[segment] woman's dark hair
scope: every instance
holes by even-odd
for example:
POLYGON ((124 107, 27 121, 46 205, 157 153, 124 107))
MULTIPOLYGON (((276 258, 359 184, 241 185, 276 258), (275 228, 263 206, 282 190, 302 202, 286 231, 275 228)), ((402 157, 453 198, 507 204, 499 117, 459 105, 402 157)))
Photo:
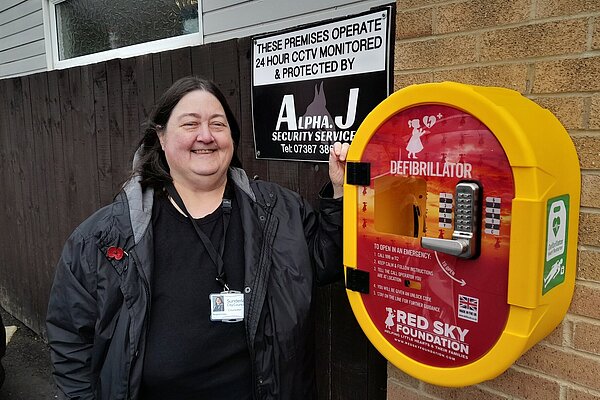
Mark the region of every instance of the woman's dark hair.
POLYGON ((198 90, 209 92, 217 98, 223 107, 229 125, 234 146, 233 154, 230 166, 241 168, 241 162, 236 154, 240 139, 240 131, 239 126, 223 94, 214 82, 195 76, 189 76, 180 79, 163 93, 155 105, 145 125, 144 135, 138 147, 133 173, 133 175, 141 175, 141 184, 143 188, 150 187, 157 189, 161 188, 172 179, 167 161, 159 140, 158 131, 166 126, 174 108, 185 95, 193 91, 198 90))

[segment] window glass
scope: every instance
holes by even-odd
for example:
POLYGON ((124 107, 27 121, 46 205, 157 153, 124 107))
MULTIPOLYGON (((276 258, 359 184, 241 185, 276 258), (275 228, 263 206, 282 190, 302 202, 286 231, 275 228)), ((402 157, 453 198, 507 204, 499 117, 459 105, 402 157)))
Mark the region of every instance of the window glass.
POLYGON ((62 60, 142 43, 199 32, 198 13, 198 0, 144 0, 140 1, 130 0, 66 0, 55 5, 58 42, 59 59, 62 60))

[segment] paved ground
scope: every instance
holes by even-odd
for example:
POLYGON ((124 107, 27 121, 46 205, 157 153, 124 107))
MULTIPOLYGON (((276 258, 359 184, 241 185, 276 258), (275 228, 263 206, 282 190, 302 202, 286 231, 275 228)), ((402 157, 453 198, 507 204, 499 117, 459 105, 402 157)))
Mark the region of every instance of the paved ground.
POLYGON ((57 398, 57 392, 52 379, 48 348, 43 340, 0 307, 0 312, 5 325, 18 327, 7 347, 6 355, 2 360, 6 373, 6 379, 0 391, 0 400, 52 400, 57 398))

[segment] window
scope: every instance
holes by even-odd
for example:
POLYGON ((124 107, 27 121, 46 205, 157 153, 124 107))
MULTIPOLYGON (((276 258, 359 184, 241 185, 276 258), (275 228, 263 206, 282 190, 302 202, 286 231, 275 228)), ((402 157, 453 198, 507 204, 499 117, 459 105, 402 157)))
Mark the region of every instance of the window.
POLYGON ((198 0, 49 0, 47 13, 49 25, 50 45, 54 67, 63 68, 95 62, 113 58, 121 58, 193 45, 202 44, 201 8, 198 0))

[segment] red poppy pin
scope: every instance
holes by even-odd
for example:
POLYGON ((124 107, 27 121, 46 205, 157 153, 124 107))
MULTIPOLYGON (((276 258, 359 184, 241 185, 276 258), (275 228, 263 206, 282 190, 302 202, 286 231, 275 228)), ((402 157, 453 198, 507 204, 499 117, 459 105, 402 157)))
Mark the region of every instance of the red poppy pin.
POLYGON ((119 247, 112 246, 107 249, 107 256, 109 259, 113 259, 113 258, 118 261, 122 259, 125 253, 123 249, 119 247))

